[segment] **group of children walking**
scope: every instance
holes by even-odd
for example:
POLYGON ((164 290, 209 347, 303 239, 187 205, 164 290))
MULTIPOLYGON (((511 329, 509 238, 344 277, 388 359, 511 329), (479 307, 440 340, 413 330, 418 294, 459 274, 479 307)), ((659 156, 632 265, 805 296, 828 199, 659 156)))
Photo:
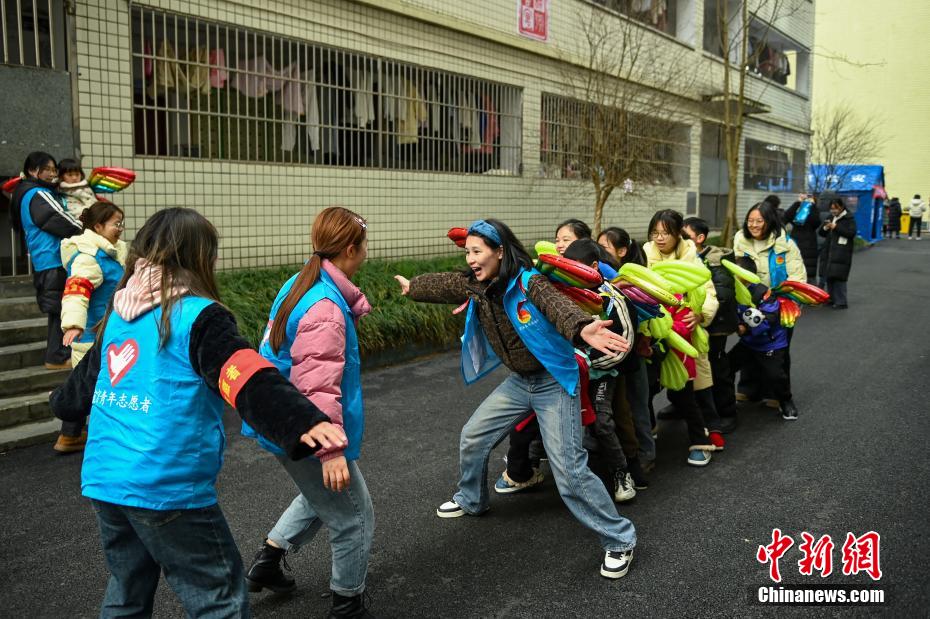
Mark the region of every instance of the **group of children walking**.
MULTIPOLYGON (((249 616, 247 591, 292 591, 297 583, 280 568, 286 552, 310 541, 325 524, 332 549, 332 617, 371 617, 363 598, 374 525, 372 502, 358 463, 365 425, 356 324, 372 308, 351 280, 367 257, 367 221, 343 207, 325 208, 313 222, 310 258, 276 295, 258 352, 238 334, 234 317, 221 303, 214 273, 219 238, 213 225, 194 210, 176 207, 159 211, 143 224, 129 248, 122 242, 123 212, 110 202, 81 198, 80 230, 53 182, 61 170, 50 156, 35 153, 27 160, 16 200, 36 270, 36 289, 55 319, 56 338, 75 369, 51 398, 52 411, 63 421, 63 436, 85 444, 81 491, 94 506, 110 576, 100 616, 149 615, 162 572, 190 616, 249 616), (221 416, 225 402, 243 418, 242 433, 275 456, 300 491, 268 533, 251 565, 245 570, 214 490, 226 443, 221 416)), ((462 429, 459 490, 436 510, 439 518, 478 516, 489 509, 488 462, 492 448, 510 436, 507 467, 493 487, 499 493, 517 492, 541 482, 539 459, 547 458, 561 497, 578 520, 598 535, 602 549, 599 574, 616 580, 628 573, 637 539, 634 526, 615 507, 648 486, 646 476, 656 456, 653 413, 658 349, 637 333, 636 314, 620 294, 604 296, 603 319, 583 311, 536 269, 528 252, 503 222, 488 218, 471 224, 465 243, 466 271, 397 278, 403 293, 418 302, 467 304, 461 368, 467 383, 478 380, 503 363, 513 373, 485 399, 462 429)), ((586 224, 572 219, 557 227, 557 248, 564 257, 591 267, 675 260, 705 261, 715 275, 700 313, 676 315, 676 329, 702 324, 711 329, 711 353, 697 360, 686 387, 668 395, 689 431, 688 464, 703 467, 723 444, 736 410, 731 367, 755 366, 787 412, 791 397, 786 383, 771 383, 781 365, 770 353, 791 339, 771 316, 762 286, 752 290, 758 309, 740 307, 716 268, 722 250, 705 247, 706 223, 661 210, 649 224, 650 241, 642 247, 621 228, 608 228, 595 240, 586 224), (727 354, 725 337, 738 329, 741 342, 727 354)), ((50 367, 66 358, 49 357, 50 367)))

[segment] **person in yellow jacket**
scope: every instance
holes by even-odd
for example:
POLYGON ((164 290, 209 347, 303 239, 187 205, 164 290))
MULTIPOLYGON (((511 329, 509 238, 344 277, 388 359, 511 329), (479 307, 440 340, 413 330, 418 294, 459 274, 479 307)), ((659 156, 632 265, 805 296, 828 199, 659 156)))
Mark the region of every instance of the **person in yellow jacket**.
MULTIPOLYGON (((723 447, 723 438, 719 431, 719 419, 713 410, 708 411, 710 419, 705 419, 695 400, 694 391, 712 386, 711 370, 707 356, 702 354, 696 361, 696 376, 693 382, 689 380, 684 390, 676 392, 668 389, 669 400, 688 423, 690 445, 688 463, 694 466, 703 466, 710 462, 710 452, 723 447), (706 436, 705 428, 709 425, 715 435, 714 440, 718 441, 719 445, 706 436)), ((703 265, 694 243, 683 235, 683 217, 679 212, 669 209, 656 212, 649 224, 649 241, 643 245, 643 251, 649 268, 660 261, 677 260, 703 265)), ((700 315, 693 315, 693 323, 688 326, 692 329, 698 324, 706 326, 712 322, 719 305, 713 284, 709 281, 705 284, 706 296, 700 315)), ((655 385, 658 381, 651 379, 651 393, 657 392, 655 385)), ((650 374, 657 372, 658 365, 653 362, 650 374)))
MULTIPOLYGON (((747 213, 742 228, 734 234, 733 247, 736 258, 747 257, 755 261, 757 274, 767 288, 773 288, 786 279, 803 282, 807 281, 807 273, 800 250, 784 230, 781 219, 775 210, 767 202, 761 202, 754 205, 747 213)), ((758 400, 763 394, 759 392, 764 388, 755 377, 741 374, 736 396, 739 401, 758 400)), ((790 343, 793 329, 788 329, 789 348, 785 355, 786 373, 790 379, 790 343)), ((766 404, 774 408, 778 407, 777 400, 767 399, 766 404)))
MULTIPOLYGON (((85 229, 82 234, 65 239, 61 243, 61 258, 68 275, 62 299, 62 318, 63 344, 71 347, 71 363, 74 368, 93 345, 95 337, 94 327, 103 317, 111 297, 123 275, 128 249, 127 244, 120 239, 123 229, 123 210, 109 202, 97 202, 79 216, 85 229)), ((59 453, 69 453, 82 450, 87 439, 82 422, 63 422, 61 433, 54 447, 59 453)))

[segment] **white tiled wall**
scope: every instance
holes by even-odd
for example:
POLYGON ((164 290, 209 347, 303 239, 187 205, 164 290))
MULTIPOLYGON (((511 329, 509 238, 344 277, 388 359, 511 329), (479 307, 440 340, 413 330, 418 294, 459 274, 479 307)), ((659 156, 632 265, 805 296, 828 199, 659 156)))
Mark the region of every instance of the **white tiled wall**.
MULTIPOLYGON (((563 92, 559 58, 456 30, 423 21, 430 14, 440 14, 467 29, 464 10, 486 29, 496 24, 516 24, 516 0, 484 0, 464 3, 429 0, 384 2, 395 6, 408 5, 415 18, 376 8, 371 2, 274 0, 264 3, 212 0, 146 0, 137 4, 518 86, 523 89, 523 176, 503 177, 281 164, 238 163, 134 156, 133 144, 129 12, 126 0, 78 0, 77 5, 80 123, 80 140, 86 169, 98 165, 121 165, 138 171, 138 181, 115 199, 127 211, 128 237, 157 209, 173 206, 194 206, 212 220, 221 233, 221 268, 232 268, 299 263, 309 252, 309 229, 315 213, 329 205, 341 204, 369 218, 370 253, 374 257, 427 256, 455 251, 444 231, 480 217, 497 217, 510 224, 526 244, 552 237, 556 223, 568 216, 591 220, 594 205, 590 193, 573 181, 538 178, 541 92, 563 92)), ((651 213, 662 207, 685 209, 687 191, 698 192, 700 121, 696 118, 692 131, 690 187, 663 188, 610 198, 604 225, 621 225, 641 238, 651 213)), ((807 101, 792 94, 769 89, 776 116, 783 125, 805 127, 807 101)), ((806 135, 790 128, 750 121, 745 136, 771 140, 794 148, 806 148, 806 135)), ((553 31, 564 39, 572 32, 565 15, 553 23, 553 31)), ((697 49, 689 57, 695 63, 712 63, 697 49)), ((746 191, 739 196, 743 209, 757 199, 746 191)), ((562 11, 580 0, 551 2, 562 11)), ((662 45, 681 46, 657 36, 662 45)))

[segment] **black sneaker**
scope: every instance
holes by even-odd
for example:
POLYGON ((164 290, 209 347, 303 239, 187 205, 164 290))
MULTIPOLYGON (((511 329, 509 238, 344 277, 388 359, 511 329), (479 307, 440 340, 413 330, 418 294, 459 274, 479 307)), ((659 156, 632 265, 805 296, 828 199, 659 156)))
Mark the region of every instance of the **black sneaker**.
POLYGON ((648 481, 644 470, 638 458, 628 460, 628 470, 633 482, 633 488, 638 491, 643 490, 648 488, 648 481))
POLYGON ((798 419, 798 412, 797 408, 791 400, 786 401, 781 403, 780 408, 782 415, 783 419, 792 421, 798 419))
POLYGON ((600 574, 606 578, 615 579, 619 579, 626 575, 628 571, 633 558, 633 549, 625 551, 607 551, 600 569, 600 574))

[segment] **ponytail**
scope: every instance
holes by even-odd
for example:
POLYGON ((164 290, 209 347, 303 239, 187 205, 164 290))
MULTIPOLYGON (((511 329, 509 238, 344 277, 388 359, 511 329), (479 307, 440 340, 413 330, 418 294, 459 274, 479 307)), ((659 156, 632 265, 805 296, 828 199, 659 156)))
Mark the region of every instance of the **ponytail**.
POLYGON ((285 338, 287 325, 290 315, 300 300, 318 280, 322 266, 322 256, 315 252, 305 264, 299 273, 287 295, 280 305, 274 318, 269 338, 269 342, 275 354, 277 354, 285 338))
POLYGON ((367 224, 363 218, 349 210, 341 207, 329 207, 318 214, 313 223, 311 234, 311 241, 314 251, 297 276, 290 290, 282 302, 272 320, 268 341, 276 355, 285 341, 289 318, 302 297, 315 285, 320 277, 324 259, 332 259, 340 255, 342 251, 348 247, 361 245, 366 239, 367 224))

